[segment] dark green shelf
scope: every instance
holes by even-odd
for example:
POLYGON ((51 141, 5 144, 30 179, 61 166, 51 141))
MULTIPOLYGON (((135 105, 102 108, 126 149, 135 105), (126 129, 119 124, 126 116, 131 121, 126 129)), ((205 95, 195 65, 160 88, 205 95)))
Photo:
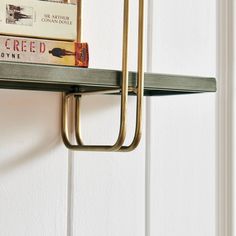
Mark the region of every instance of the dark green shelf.
MULTIPOLYGON (((99 89, 114 88, 118 88, 121 81, 121 73, 120 71, 100 69, 86 69, 74 67, 57 66, 36 64, 15 63, 5 62, 0 62, 0 88, 11 89, 36 90, 43 91, 68 92, 87 91, 91 91, 99 89)), ((149 96, 162 95, 168 95, 192 93, 212 92, 216 92, 216 82, 215 78, 203 77, 188 76, 170 75, 145 73, 145 95, 149 96)), ((129 87, 135 87, 137 79, 136 74, 131 72, 129 75, 129 87)))

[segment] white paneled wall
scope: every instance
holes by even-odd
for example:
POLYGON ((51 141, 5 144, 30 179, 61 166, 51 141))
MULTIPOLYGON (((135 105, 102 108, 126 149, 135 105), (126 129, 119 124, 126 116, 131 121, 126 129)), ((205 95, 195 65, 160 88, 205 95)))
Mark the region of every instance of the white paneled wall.
MULTIPOLYGON (((151 235, 172 236, 215 236, 215 99, 214 94, 207 94, 161 97, 154 97, 147 100, 148 112, 144 118, 143 138, 138 149, 130 153, 109 153, 69 152, 62 143, 60 135, 60 93, 53 93, 6 90, 0 90, 0 236, 50 235, 85 236, 151 236, 145 233, 145 177, 145 160, 151 160, 150 230, 151 235)), ((146 40, 149 44, 148 51, 149 70, 160 73, 191 74, 195 75, 214 76, 215 72, 215 0, 150 0, 153 7, 149 9, 153 14, 153 19, 149 22, 147 35, 153 37, 146 40)), ((98 1, 86 0, 84 4, 84 21, 83 40, 90 44, 90 67, 96 68, 121 69, 122 27, 123 2, 119 1, 102 0, 98 1)), ((114 143, 119 127, 119 96, 93 96, 82 99, 82 131, 86 143, 114 143)), ((136 70, 138 1, 131 0, 130 41, 129 70, 136 70)), ((130 97, 128 109, 128 145, 134 131, 135 119, 135 97, 130 97)), ((146 230, 148 232, 149 221, 146 230)))
MULTIPOLYGON (((236 4, 234 4, 234 1, 232 1, 233 7, 231 11, 231 20, 233 21, 230 27, 233 27, 233 34, 232 36, 231 33, 231 31, 227 32, 231 35, 231 48, 232 46, 233 48, 233 59, 232 72, 233 92, 234 96, 233 97, 233 107, 234 105, 233 112, 234 110, 233 119, 233 125, 235 121, 236 113, 235 114, 236 109, 236 105, 235 101, 236 87, 235 79, 236 71, 236 59, 235 61, 236 53, 235 43, 236 33, 236 14, 235 16, 236 10, 236 4)), ((236 191, 235 193, 236 187, 236 171, 235 173, 236 167, 236 163, 234 160, 233 163, 233 176, 231 176, 231 178, 233 177, 233 196, 232 195, 233 201, 232 199, 233 206, 233 210, 231 207, 226 210, 229 211, 230 211, 231 208, 233 212, 232 217, 232 225, 229 226, 233 229, 234 236, 236 233, 236 216, 235 218, 236 212, 236 203, 235 205, 236 200, 235 195, 236 197, 236 191)), ((236 144, 235 133, 236 135, 236 130, 235 125, 234 125, 233 138, 233 159, 235 156, 236 144)))
POLYGON ((152 114, 156 114, 155 122, 151 126, 153 130, 151 133, 151 199, 151 235, 215 235, 215 154, 214 150, 215 144, 214 136, 215 132, 214 111, 214 98, 210 95, 194 95, 193 98, 188 100, 186 96, 173 97, 153 99, 151 107, 152 114))
MULTIPOLYGON (((74 153, 74 203, 73 207, 74 217, 74 235, 82 235, 91 236, 96 235, 107 236, 111 235, 134 236, 144 236, 144 231, 145 217, 144 212, 145 182, 145 128, 141 146, 135 152, 120 154, 122 153, 74 153)), ((89 42, 92 54, 91 63, 91 67, 102 68, 121 69, 121 60, 123 12, 123 1, 117 1, 103 0, 98 2, 90 1, 86 1, 84 5, 84 40, 89 42)), ((119 115, 120 99, 117 97, 98 96, 94 97, 85 98, 82 109, 83 113, 82 118, 84 138, 89 143, 102 144, 106 143, 113 144, 118 135, 119 123, 119 115)), ((137 1, 130 1, 131 8, 130 23, 130 37, 129 66, 130 70, 136 70, 137 44, 137 18, 138 14, 137 1)), ((129 98, 128 115, 128 136, 130 142, 134 133, 135 119, 135 97, 129 98)))
POLYGON ((1 90, 0 93, 0 155, 0 236, 14 236, 18 235, 22 236, 33 235, 37 236, 48 235, 66 235, 67 177, 67 151, 61 141, 59 117, 60 111, 60 96, 55 93, 1 90))
MULTIPOLYGON (((215 235, 215 137, 216 133, 215 110, 215 94, 199 94, 197 95, 190 95, 151 98, 150 103, 150 137, 151 179, 151 235, 179 236, 184 235, 215 235)), ((153 2, 152 48, 151 53, 152 64, 151 68, 153 72, 180 74, 188 74, 206 76, 214 76, 216 72, 216 25, 215 21, 216 5, 216 0, 160 0, 153 2)))

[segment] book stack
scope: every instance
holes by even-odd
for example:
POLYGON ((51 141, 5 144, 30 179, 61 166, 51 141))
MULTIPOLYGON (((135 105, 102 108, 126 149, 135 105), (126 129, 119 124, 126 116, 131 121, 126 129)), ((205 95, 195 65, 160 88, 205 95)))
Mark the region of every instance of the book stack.
POLYGON ((88 47, 87 43, 76 42, 77 34, 77 7, 75 3, 59 0, 0 0, 0 61, 13 61, 33 63, 64 65, 84 67, 88 67, 88 47))

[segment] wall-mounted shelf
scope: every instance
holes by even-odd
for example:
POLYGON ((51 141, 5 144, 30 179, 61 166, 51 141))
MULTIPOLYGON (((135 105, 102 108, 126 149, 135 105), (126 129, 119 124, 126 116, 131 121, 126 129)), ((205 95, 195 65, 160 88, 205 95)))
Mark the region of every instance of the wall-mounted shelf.
MULTIPOLYGON (((144 0, 139 0, 138 35, 137 73, 129 73, 128 69, 129 33, 129 0, 124 0, 123 27, 122 58, 122 71, 107 70, 99 69, 84 69, 76 67, 69 67, 19 63, 0 62, 0 88, 48 91, 59 91, 63 92, 62 101, 62 113, 61 120, 63 141, 68 149, 82 151, 108 151, 106 152, 116 151, 125 152, 134 150, 140 142, 142 131, 143 95, 147 95, 151 96, 158 95, 168 95, 188 93, 216 92, 216 82, 214 78, 206 78, 190 76, 184 76, 149 74, 144 74, 144 29, 145 9, 144 0), (82 96, 91 93, 99 93, 97 92, 120 93, 120 127, 118 137, 116 141, 113 145, 98 145, 84 144, 81 133, 80 114, 80 103, 82 96), (134 137, 130 145, 126 146, 124 144, 126 136, 127 110, 127 102, 129 93, 136 95, 136 120, 134 137), (75 118, 73 123, 76 144, 70 141, 70 136, 68 128, 68 118, 69 108, 68 101, 70 98, 74 99, 75 118)), ((77 41, 81 43, 82 21, 82 3, 78 0, 77 11, 77 41)))
MULTIPOLYGON (((33 90, 46 91, 63 92, 62 105, 62 137, 65 144, 69 149, 83 151, 131 151, 137 147, 141 137, 142 115, 142 101, 143 93, 147 96, 168 95, 172 95, 192 93, 211 92, 216 92, 216 82, 215 78, 188 76, 182 76, 144 73, 144 92, 137 96, 136 119, 136 129, 133 141, 130 146, 122 146, 125 139, 126 109, 127 100, 125 95, 125 102, 121 107, 121 129, 117 141, 113 146, 105 145, 101 146, 91 145, 84 145, 81 137, 80 126, 80 100, 81 96, 90 92, 109 91, 109 93, 121 93, 122 75, 121 71, 98 69, 86 69, 75 67, 70 67, 35 64, 0 62, 0 88, 9 89, 33 90), (76 101, 75 110, 75 125, 74 123, 77 145, 72 144, 69 139, 67 113, 68 115, 68 105, 67 101, 69 97, 73 97, 76 101)), ((128 81, 130 94, 138 95, 138 78, 137 73, 130 72, 128 81)))
MULTIPOLYGON (((85 69, 73 67, 69 67, 45 65, 33 64, 18 63, 0 62, 0 88, 48 91, 67 92, 90 91, 101 89, 116 88, 120 88, 121 80, 121 72, 113 70, 93 69, 85 69)), ((145 73, 144 86, 144 92, 146 96, 163 95, 169 95, 187 93, 212 92, 216 92, 216 82, 215 78, 188 76, 182 76, 158 74, 153 74, 145 73)), ((136 88, 137 78, 136 73, 129 73, 129 88, 136 88)))

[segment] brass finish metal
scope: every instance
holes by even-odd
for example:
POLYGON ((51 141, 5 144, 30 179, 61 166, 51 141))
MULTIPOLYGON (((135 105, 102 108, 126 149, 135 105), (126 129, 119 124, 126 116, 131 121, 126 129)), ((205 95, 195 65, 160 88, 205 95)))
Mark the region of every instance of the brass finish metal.
MULTIPOLYGON (((116 151, 125 152, 134 150, 138 145, 140 141, 141 137, 142 121, 143 97, 144 93, 144 76, 143 61, 144 39, 144 0, 139 0, 139 22, 138 26, 139 30, 138 35, 138 82, 137 86, 134 90, 137 96, 136 115, 136 121, 135 134, 133 140, 129 146, 122 146, 125 140, 126 134, 126 120, 127 108, 128 86, 128 54, 129 10, 129 0, 124 0, 123 40, 122 74, 121 99, 120 125, 120 129, 118 139, 114 145, 84 145, 81 137, 80 112, 80 100, 83 92, 76 93, 72 94, 63 94, 62 101, 62 134, 63 140, 65 144, 68 148, 73 150, 88 151, 116 151), (72 96, 75 98, 76 102, 75 109, 75 133, 76 137, 77 145, 71 144, 68 137, 67 117, 68 109, 68 98, 72 96)), ((78 8, 78 35, 77 40, 81 42, 82 10, 82 6, 81 1, 79 1, 78 8)), ((109 89, 108 91, 94 91, 85 93, 85 94, 104 93, 109 93, 120 92, 116 90, 109 89)))
MULTIPOLYGON (((90 95, 107 94, 119 94, 121 93, 121 89, 115 89, 117 88, 112 89, 111 88, 107 89, 99 89, 92 91, 83 91, 83 90, 79 92, 69 93, 65 95, 68 97, 81 97, 83 94, 83 96, 90 95)), ((128 88, 128 92, 129 92, 136 94, 137 93, 137 89, 135 88, 128 88)))
POLYGON ((138 42, 138 78, 137 95, 136 116, 136 121, 135 134, 133 140, 129 146, 122 146, 120 150, 118 151, 125 152, 131 151, 133 150, 137 147, 140 142, 142 134, 142 122, 143 110, 144 82, 144 67, 143 63, 144 57, 144 0, 139 0, 139 21, 138 42))
MULTIPOLYGON (((127 108, 128 86, 128 43, 129 21, 129 0, 124 0, 124 8, 123 31, 123 45, 122 68, 122 75, 121 98, 121 104, 120 125, 120 129, 117 141, 114 145, 105 145, 101 146, 95 145, 83 145, 78 139, 78 145, 74 145, 70 143, 68 136, 67 113, 68 103, 68 99, 66 95, 67 94, 63 94, 62 99, 62 137, 65 144, 69 149, 83 151, 116 151, 120 149, 123 144, 125 140, 126 134, 126 112, 127 108)), ((78 19, 80 19, 81 13, 81 4, 80 7, 80 11, 78 11, 78 19)), ((79 35, 77 39, 81 39, 81 35, 79 35)), ((76 100, 81 99, 78 96, 76 100)), ((79 20, 79 21, 81 25, 81 20, 79 20)), ((79 31, 78 34, 82 34, 79 31)))
POLYGON ((86 146, 74 145, 69 141, 68 122, 68 100, 69 100, 65 93, 63 93, 62 98, 62 135, 63 141, 67 148, 72 149, 70 150, 85 151, 114 151, 118 148, 117 147, 121 146, 124 141, 125 137, 125 133, 124 132, 121 137, 121 133, 118 140, 113 146, 105 145, 101 146, 97 145, 88 145, 86 146))
MULTIPOLYGON (((141 139, 142 129, 142 115, 143 105, 144 83, 144 76, 143 61, 144 39, 144 0, 139 0, 139 19, 138 46, 138 74, 137 95, 136 116, 136 121, 135 134, 133 140, 129 146, 123 146, 118 150, 116 151, 122 152, 126 152, 134 150, 138 145, 141 139)), ((78 97, 77 99, 76 97, 75 119, 75 123, 76 139, 77 143, 82 147, 86 147, 83 143, 81 135, 80 108, 80 97, 78 97)))

